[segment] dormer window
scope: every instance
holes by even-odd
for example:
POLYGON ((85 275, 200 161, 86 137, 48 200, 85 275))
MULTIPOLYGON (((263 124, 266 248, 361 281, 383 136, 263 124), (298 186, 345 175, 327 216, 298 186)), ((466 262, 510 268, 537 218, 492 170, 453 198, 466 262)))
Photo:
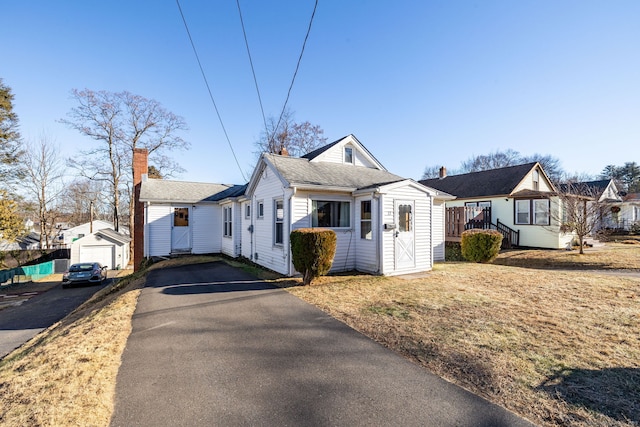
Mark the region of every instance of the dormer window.
POLYGON ((345 147, 344 150, 344 162, 349 164, 353 164, 353 148, 351 147, 345 147))

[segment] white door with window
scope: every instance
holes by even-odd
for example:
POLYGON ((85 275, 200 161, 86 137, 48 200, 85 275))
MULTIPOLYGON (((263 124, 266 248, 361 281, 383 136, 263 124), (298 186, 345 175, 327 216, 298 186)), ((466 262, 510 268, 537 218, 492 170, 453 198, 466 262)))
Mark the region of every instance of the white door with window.
POLYGON ((394 241, 395 251, 395 268, 400 269, 411 268, 415 267, 415 241, 414 218, 414 201, 401 201, 397 200, 394 202, 395 210, 395 237, 394 241))
POLYGON ((183 252, 191 250, 191 244, 189 220, 189 207, 174 207, 174 215, 172 225, 172 239, 171 244, 172 252, 183 252))

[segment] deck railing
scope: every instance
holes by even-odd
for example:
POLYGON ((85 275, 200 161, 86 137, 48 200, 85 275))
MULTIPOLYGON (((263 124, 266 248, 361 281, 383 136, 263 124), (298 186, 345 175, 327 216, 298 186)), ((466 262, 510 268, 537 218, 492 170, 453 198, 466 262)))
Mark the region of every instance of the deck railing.
POLYGON ((494 223, 492 222, 491 211, 491 207, 473 207, 465 206, 463 207, 454 207, 446 208, 445 213, 445 220, 446 240, 451 241, 459 241, 463 231, 470 229, 494 229, 500 231, 503 235, 503 248, 510 248, 514 246, 519 246, 519 231, 512 229, 498 220, 494 223))

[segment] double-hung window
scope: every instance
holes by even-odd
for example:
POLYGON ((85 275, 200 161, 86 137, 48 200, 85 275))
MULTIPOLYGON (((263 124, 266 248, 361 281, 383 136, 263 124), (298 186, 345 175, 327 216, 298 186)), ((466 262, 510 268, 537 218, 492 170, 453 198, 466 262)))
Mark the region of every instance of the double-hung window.
POLYGON ((523 199, 515 201, 515 224, 522 225, 550 225, 550 199, 523 199))
POLYGON ((274 244, 278 245, 282 245, 284 241, 284 207, 283 200, 274 200, 274 244))
POLYGON ((360 219, 361 239, 370 240, 372 239, 372 224, 371 207, 371 203, 370 199, 365 201, 361 201, 360 219))
POLYGON ((353 164, 354 163, 353 158, 353 148, 351 147, 345 147, 344 150, 344 162, 349 164, 353 164))
POLYGON ((262 219, 264 216, 264 202, 261 200, 257 202, 257 217, 258 219, 262 219))
POLYGON ((350 227, 350 202, 337 201, 312 200, 312 227, 332 227, 330 228, 350 227))
POLYGON ((223 236, 226 237, 231 237, 232 235, 232 207, 228 206, 230 207, 223 207, 223 236))

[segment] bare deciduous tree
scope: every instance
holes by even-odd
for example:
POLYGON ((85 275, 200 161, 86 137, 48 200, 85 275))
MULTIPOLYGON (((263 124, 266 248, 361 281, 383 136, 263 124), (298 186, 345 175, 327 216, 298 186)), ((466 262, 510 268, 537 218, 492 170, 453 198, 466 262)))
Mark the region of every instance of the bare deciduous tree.
POLYGON ((554 198, 556 206, 551 210, 551 219, 560 225, 560 231, 567 233, 573 233, 578 240, 580 254, 584 254, 584 246, 585 238, 596 231, 601 221, 604 204, 598 201, 599 194, 596 189, 582 183, 568 183, 560 186, 557 194, 557 198, 554 198))
MULTIPOLYGON (((98 147, 84 153, 82 160, 71 159, 70 163, 80 171, 82 175, 91 179, 104 181, 109 184, 112 202, 114 229, 119 230, 120 226, 121 210, 120 201, 123 193, 129 202, 129 212, 133 212, 133 193, 130 189, 133 178, 133 150, 137 148, 147 148, 150 157, 166 177, 181 168, 165 152, 180 149, 187 149, 189 144, 179 136, 179 132, 187 129, 184 119, 168 111, 158 102, 126 91, 115 93, 114 92, 85 90, 72 90, 72 96, 79 104, 69 112, 69 119, 62 122, 99 142, 98 147)), ((133 233, 133 218, 128 214, 130 229, 133 233)))
POLYGON ((260 138, 256 143, 258 150, 257 154, 258 156, 264 152, 273 153, 280 153, 284 149, 291 156, 298 157, 310 152, 325 144, 327 139, 324 135, 323 129, 318 125, 314 125, 307 121, 300 123, 295 123, 292 112, 288 110, 283 115, 279 124, 275 118, 271 117, 267 120, 267 129, 263 130, 260 138))
POLYGON ((53 233, 57 212, 53 207, 58 201, 63 191, 63 177, 65 172, 64 163, 58 155, 59 148, 51 138, 43 134, 37 142, 29 142, 24 157, 24 166, 26 178, 23 182, 25 187, 37 205, 38 217, 40 224, 40 249, 50 249, 50 237, 53 233))

